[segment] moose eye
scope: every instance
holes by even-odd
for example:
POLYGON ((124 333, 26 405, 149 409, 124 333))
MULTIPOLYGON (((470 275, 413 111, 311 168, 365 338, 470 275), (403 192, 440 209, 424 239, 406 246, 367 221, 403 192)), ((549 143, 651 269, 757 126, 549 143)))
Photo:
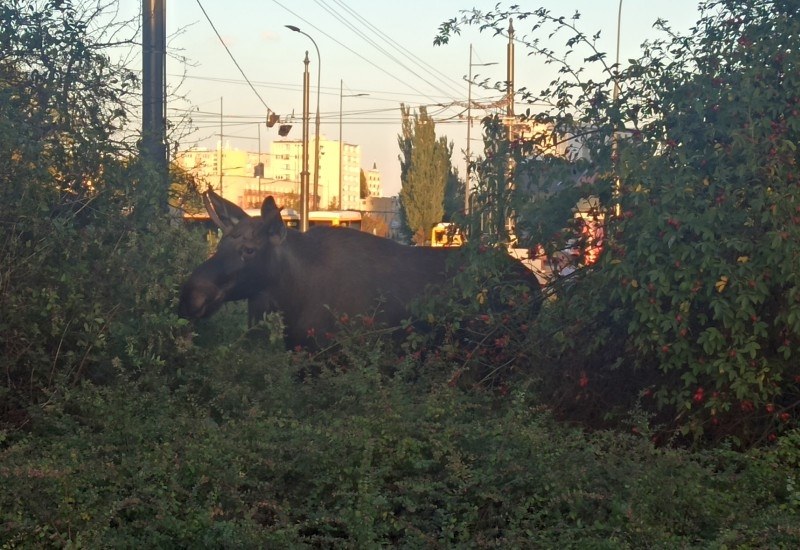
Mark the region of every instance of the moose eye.
POLYGON ((249 246, 243 246, 241 250, 242 257, 245 259, 249 259, 253 257, 254 256, 256 252, 256 248, 249 246))

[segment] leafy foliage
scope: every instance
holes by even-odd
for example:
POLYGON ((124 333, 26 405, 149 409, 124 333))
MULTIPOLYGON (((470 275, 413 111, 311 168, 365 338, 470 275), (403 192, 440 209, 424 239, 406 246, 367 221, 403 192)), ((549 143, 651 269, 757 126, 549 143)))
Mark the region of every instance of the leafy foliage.
POLYGON ((45 402, 89 376, 105 381, 119 368, 134 370, 161 366, 173 350, 182 325, 170 308, 182 269, 174 261, 185 262, 200 249, 186 234, 169 229, 167 221, 149 218, 152 174, 136 162, 123 142, 118 141, 134 80, 130 72, 110 64, 103 32, 113 33, 118 25, 101 10, 70 2, 13 2, 0 9, 3 46, 0 70, 0 220, 3 230, 0 239, 0 365, 2 369, 0 422, 15 427, 26 422, 28 405, 45 402), (102 18, 107 25, 92 33, 102 18))
MULTIPOLYGON (((103 177, 103 166, 116 157, 122 143, 115 140, 127 117, 129 96, 136 93, 136 80, 131 72, 112 64, 104 52, 109 46, 103 34, 91 36, 89 32, 105 14, 101 10, 93 11, 79 3, 58 1, 20 2, 16 0, 5 4, 0 14, 0 139, 2 150, 0 163, 2 203, 7 204, 14 198, 14 204, 46 189, 52 193, 59 193, 60 201, 68 204, 82 199, 96 190, 103 177), (49 185, 25 187, 24 183, 32 179, 49 185)), ((110 18, 103 27, 111 34, 124 24, 110 18)))
POLYGON ((563 358, 557 366, 574 381, 580 372, 592 371, 592 380, 638 379, 639 384, 628 384, 627 406, 632 406, 641 394, 652 395, 652 405, 685 434, 735 437, 742 443, 765 441, 796 421, 800 404, 798 275, 800 263, 795 245, 799 203, 796 143, 800 140, 796 43, 800 28, 786 2, 738 2, 719 0, 702 4, 702 17, 686 37, 670 31, 665 22, 656 23, 667 37, 648 44, 642 57, 622 66, 612 65, 596 47, 596 38, 578 30, 578 14, 570 19, 554 16, 548 10, 472 12, 442 25, 440 43, 466 23, 500 32, 508 17, 533 20, 531 34, 524 39, 532 52, 557 69, 553 81, 538 95, 524 88, 523 97, 552 106, 530 117, 534 124, 534 139, 503 145, 493 133, 481 173, 487 203, 503 205, 517 213, 518 234, 555 251, 576 234, 569 224, 577 197, 596 195, 607 205, 606 251, 599 265, 581 273, 573 291, 559 293, 549 356, 563 358), (515 191, 493 192, 509 159, 513 160, 515 191), (536 37, 544 32, 552 41, 565 37, 566 57, 559 57, 536 37), (561 151, 552 143, 569 139, 573 150, 561 151), (575 162, 559 161, 565 154, 575 162))
MULTIPOLYGON (((15 545, 112 547, 134 545, 242 547, 284 546, 362 547, 375 545, 508 547, 561 545, 635 548, 645 546, 794 546, 798 541, 796 484, 797 452, 788 438, 778 452, 733 453, 724 449, 703 453, 653 448, 646 439, 607 432, 589 435, 554 422, 530 397, 517 390, 500 403, 495 397, 409 378, 411 365, 435 376, 440 360, 402 360, 402 376, 383 377, 370 360, 309 376, 299 355, 270 351, 249 339, 188 352, 194 367, 173 380, 175 391, 162 384, 161 376, 147 376, 117 387, 79 386, 37 414, 34 434, 7 443, 2 451, 0 507, 3 538, 15 545)), ((359 357, 377 359, 381 354, 372 348, 359 357)))
MULTIPOLYGON (((148 171, 112 149, 83 168, 94 178, 72 190, 60 167, 83 163, 52 146, 37 164, 28 154, 36 148, 28 138, 44 121, 0 107, 0 162, 8 163, 1 214, 0 264, 0 536, 4 548, 260 547, 798 547, 800 504, 800 433, 788 423, 772 445, 735 453, 725 445, 703 451, 653 446, 645 397, 631 419, 633 433, 582 430, 555 420, 545 401, 558 388, 560 400, 601 415, 611 409, 602 378, 636 369, 628 381, 637 388, 644 370, 642 345, 625 331, 628 320, 596 305, 597 296, 614 296, 605 307, 622 313, 644 283, 622 286, 608 275, 628 264, 609 260, 560 288, 535 319, 520 290, 499 284, 502 249, 472 243, 473 260, 454 280, 452 290, 419 307, 436 339, 409 324, 404 342, 396 344, 369 317, 343 318, 331 348, 313 353, 283 350, 280 318, 274 314, 254 329, 245 329, 243 305, 227 306, 209 321, 189 327, 174 315, 177 285, 205 250, 201 236, 140 213, 148 171), (633 358, 630 364, 607 370, 623 350, 633 358), (61 199, 75 192, 77 210, 61 199), (577 323, 573 305, 585 304, 577 323)), ((0 85, 20 105, 30 104, 35 87, 20 63, 0 85)), ((55 32, 73 16, 68 2, 45 2, 35 17, 53 18, 55 32)), ((708 295, 723 299, 737 283, 737 273, 729 272, 728 282, 708 295)), ((621 247, 631 224, 648 216, 638 214, 618 222, 623 232, 614 244, 621 247)), ((657 255, 671 250, 652 235, 639 236, 657 255)), ((657 363, 649 368, 655 384, 671 389, 657 363)), ((0 18, 20 17, 20 4, 0 7, 0 18)), ((626 211, 643 198, 632 188, 624 200, 626 211)), ((767 366, 785 376, 791 356, 767 366)), ((763 283, 771 286, 787 274, 772 263, 776 275, 763 283)), ((731 264, 742 267, 765 260, 754 253, 750 261, 731 264)), ((553 158, 551 170, 569 169, 553 158)), ((753 199, 740 210, 754 213, 753 199)), ((654 187, 644 197, 661 196, 654 187)))
POLYGON ((443 219, 447 186, 453 176, 450 160, 452 152, 452 143, 448 144, 446 137, 436 138, 434 120, 428 115, 425 107, 420 107, 420 113, 412 116, 409 108, 401 105, 402 121, 402 135, 398 136, 398 142, 402 153, 400 157, 402 188, 400 194, 400 201, 404 219, 412 233, 414 242, 423 245, 431 228, 443 219))

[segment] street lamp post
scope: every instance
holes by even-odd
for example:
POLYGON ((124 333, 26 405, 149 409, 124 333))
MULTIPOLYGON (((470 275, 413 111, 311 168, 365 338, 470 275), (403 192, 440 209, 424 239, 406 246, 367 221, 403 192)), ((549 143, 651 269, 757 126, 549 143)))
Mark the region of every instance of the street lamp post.
POLYGON ((496 65, 498 62, 481 63, 475 64, 472 62, 473 52, 472 44, 470 44, 469 53, 468 99, 467 102, 467 133, 466 156, 466 175, 465 198, 465 208, 464 212, 468 215, 470 210, 471 169, 471 130, 472 120, 471 116, 472 98, 471 90, 473 77, 472 68, 476 66, 487 66, 496 65))
MULTIPOLYGON (((616 198, 615 213, 617 217, 621 217, 621 181, 618 169, 618 132, 615 130, 612 137, 612 163, 615 174, 614 190, 616 198)), ((617 24, 616 51, 615 71, 613 93, 613 100, 615 108, 619 108, 618 102, 619 94, 619 64, 620 48, 621 26, 622 8, 623 0, 619 0, 617 24)))
POLYGON ((309 64, 308 51, 306 51, 304 61, 303 98, 302 140, 302 159, 301 182, 300 212, 301 222, 300 228, 302 232, 308 231, 309 207, 308 194, 309 188, 308 154, 309 128, 308 129, 309 122, 308 118, 309 106, 309 77, 308 66, 309 64))
POLYGON ((340 79, 340 91, 339 114, 339 175, 338 182, 339 190, 338 194, 339 202, 339 208, 344 210, 343 199, 343 151, 344 147, 343 138, 343 115, 343 97, 358 97, 370 95, 365 93, 343 95, 343 80, 340 79))
POLYGON ((317 200, 319 183, 320 141, 320 93, 321 71, 321 58, 319 49, 315 40, 310 35, 303 31, 299 27, 292 25, 285 25, 285 27, 293 31, 304 35, 310 39, 316 50, 318 60, 317 81, 316 113, 315 120, 315 150, 314 173, 313 204, 318 208, 317 200))

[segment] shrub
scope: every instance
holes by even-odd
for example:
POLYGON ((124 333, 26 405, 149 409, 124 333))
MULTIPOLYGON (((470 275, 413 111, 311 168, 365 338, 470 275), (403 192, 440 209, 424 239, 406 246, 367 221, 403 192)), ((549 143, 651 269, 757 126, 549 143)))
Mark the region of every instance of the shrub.
POLYGON ((585 433, 556 422, 531 398, 517 388, 500 401, 488 392, 464 391, 440 383, 426 386, 396 377, 381 376, 371 365, 298 378, 305 366, 291 353, 270 351, 243 341, 215 348, 186 373, 186 383, 171 390, 162 374, 151 374, 113 386, 80 384, 37 413, 30 436, 4 444, 0 469, 0 534, 11 545, 115 547, 132 545, 241 547, 288 546, 361 547, 377 545, 506 547, 563 545, 608 547, 749 545, 779 547, 796 545, 800 537, 797 526, 796 456, 793 439, 780 439, 777 448, 742 454, 723 449, 698 453, 653 447, 646 438, 612 432, 585 433))
POLYGON ((800 199, 798 195, 797 146, 800 121, 796 91, 798 52, 792 47, 799 25, 785 1, 741 2, 718 0, 704 3, 701 18, 687 36, 671 32, 663 21, 656 24, 669 35, 646 45, 643 56, 624 67, 610 65, 591 37, 577 30, 577 18, 559 18, 545 10, 472 12, 442 25, 441 42, 465 23, 499 30, 510 17, 534 19, 533 36, 547 28, 553 37, 566 36, 569 53, 562 59, 536 38, 527 45, 560 69, 547 89, 537 95, 527 90, 522 95, 554 107, 529 117, 542 129, 534 141, 499 145, 500 137, 493 133, 484 164, 485 188, 502 188, 506 203, 518 213, 520 233, 552 250, 563 247, 576 196, 598 195, 606 204, 606 250, 599 263, 575 277, 574 290, 561 292, 555 307, 560 325, 545 331, 558 337, 541 341, 547 355, 558 358, 554 367, 569 374, 568 382, 589 371, 591 379, 613 381, 592 399, 632 405, 645 393, 670 426, 694 438, 734 436, 742 445, 768 441, 797 421, 800 374, 796 358, 800 336, 797 276, 800 269, 795 243, 800 199), (582 135, 578 143, 590 153, 590 159, 568 163, 554 158, 554 148, 543 140, 582 135), (513 157, 515 186, 506 185, 504 169, 513 157), (575 55, 583 55, 583 63, 572 63, 575 55), (618 381, 627 381, 620 396, 618 381))

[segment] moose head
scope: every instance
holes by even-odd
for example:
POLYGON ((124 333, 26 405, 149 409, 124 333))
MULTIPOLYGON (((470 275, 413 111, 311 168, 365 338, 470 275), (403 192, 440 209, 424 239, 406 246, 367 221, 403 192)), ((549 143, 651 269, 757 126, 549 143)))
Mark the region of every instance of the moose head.
POLYGON ((227 301, 250 299, 259 296, 273 276, 270 267, 276 264, 270 259, 285 240, 287 229, 281 217, 280 210, 271 196, 266 198, 262 205, 260 217, 252 217, 239 207, 211 191, 203 194, 204 203, 211 219, 222 230, 223 235, 214 254, 193 272, 181 290, 179 313, 182 317, 192 319, 208 317, 214 313, 227 301))

